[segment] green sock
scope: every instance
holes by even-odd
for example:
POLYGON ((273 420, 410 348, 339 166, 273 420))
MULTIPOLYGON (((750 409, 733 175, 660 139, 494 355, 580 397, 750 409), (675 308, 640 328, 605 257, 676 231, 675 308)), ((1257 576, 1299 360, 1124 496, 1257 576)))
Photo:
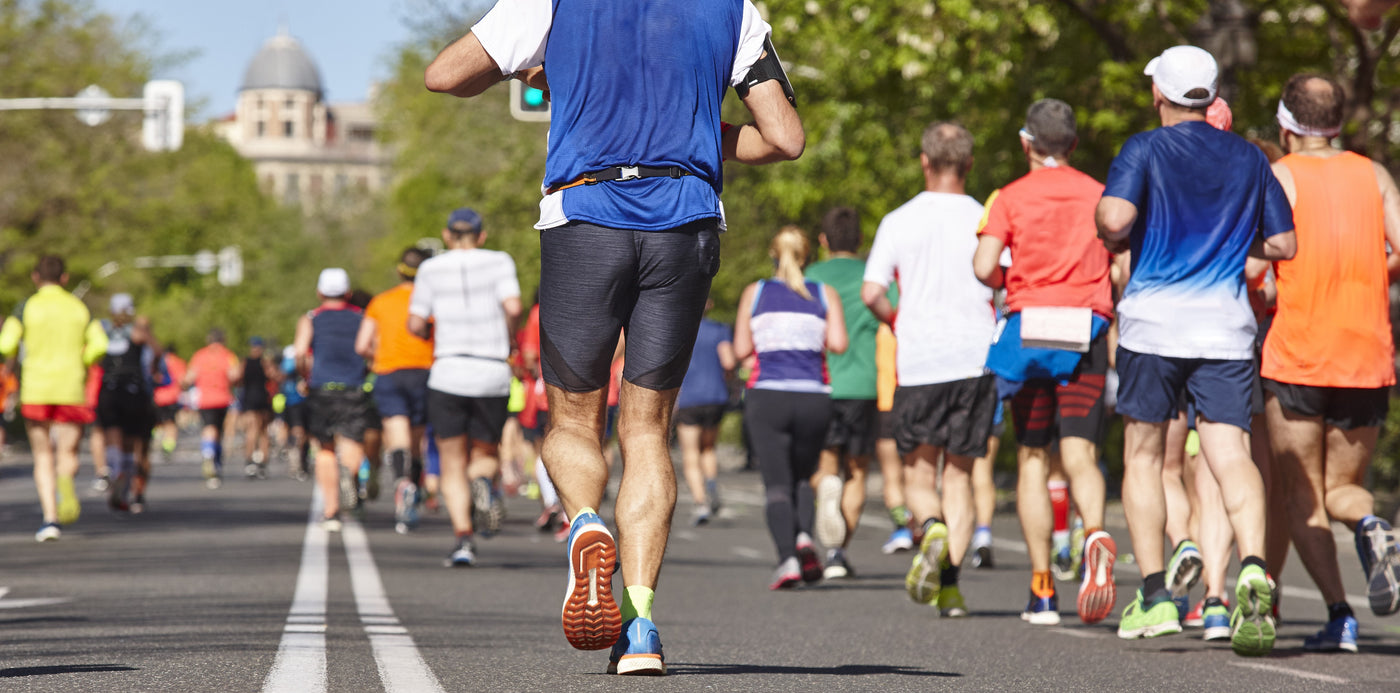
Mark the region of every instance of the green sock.
POLYGON ((653 589, 641 586, 628 586, 625 590, 620 610, 623 623, 638 617, 651 620, 652 614, 652 607, 655 596, 653 589))
POLYGON ((576 517, 586 514, 596 514, 596 512, 593 508, 589 507, 583 507, 573 516, 576 517))
POLYGON ((910 515, 909 511, 906 506, 901 505, 894 508, 889 509, 890 518, 896 529, 903 527, 907 527, 910 515))

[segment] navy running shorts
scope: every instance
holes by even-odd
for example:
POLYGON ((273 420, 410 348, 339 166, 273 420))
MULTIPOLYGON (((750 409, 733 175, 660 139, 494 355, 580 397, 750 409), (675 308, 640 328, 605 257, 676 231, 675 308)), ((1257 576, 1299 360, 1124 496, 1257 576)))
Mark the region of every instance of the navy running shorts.
POLYGON ((402 416, 408 418, 411 426, 417 427, 425 424, 427 420, 427 384, 430 370, 426 369, 404 369, 378 375, 373 392, 373 398, 381 416, 387 418, 402 416))
POLYGON ((1117 352, 1117 370, 1120 377, 1117 412, 1141 421, 1156 423, 1174 419, 1179 411, 1179 400, 1183 390, 1199 417, 1209 422, 1229 424, 1250 432, 1252 387, 1257 365, 1252 359, 1228 360, 1167 357, 1130 351, 1120 346, 1117 352))

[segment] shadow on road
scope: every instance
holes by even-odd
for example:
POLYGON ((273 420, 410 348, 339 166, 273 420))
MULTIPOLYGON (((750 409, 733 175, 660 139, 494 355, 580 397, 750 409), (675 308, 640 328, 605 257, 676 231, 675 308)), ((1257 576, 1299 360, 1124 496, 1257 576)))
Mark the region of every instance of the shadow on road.
POLYGON ((0 678, 14 678, 74 673, 91 673, 137 671, 137 667, 113 664, 77 664, 73 665, 59 665, 0 669, 0 678))
POLYGON ((908 676, 955 678, 963 677, 961 673, 933 671, 904 666, 851 664, 829 667, 814 667, 742 664, 703 664, 675 663, 667 666, 667 675, 706 675, 797 674, 847 676, 897 675, 908 676))

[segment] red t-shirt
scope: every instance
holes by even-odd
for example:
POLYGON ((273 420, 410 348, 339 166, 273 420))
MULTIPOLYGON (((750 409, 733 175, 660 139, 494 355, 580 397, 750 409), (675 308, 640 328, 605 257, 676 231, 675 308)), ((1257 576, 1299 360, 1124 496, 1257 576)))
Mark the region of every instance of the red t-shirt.
POLYGON ((1026 307, 1087 307, 1105 318, 1112 318, 1113 310, 1110 277, 1111 256, 1098 237, 1094 215, 1105 186, 1084 173, 1068 167, 1048 167, 1033 171, 992 194, 978 232, 1000 239, 1010 251, 1012 265, 1005 272, 1006 301, 1009 312, 1016 312, 1026 307))
POLYGON ((216 409, 229 407, 232 402, 231 381, 228 372, 238 366, 239 360, 235 354, 221 344, 214 343, 203 348, 193 354, 187 365, 188 371, 194 372, 194 386, 198 391, 197 409, 216 409))

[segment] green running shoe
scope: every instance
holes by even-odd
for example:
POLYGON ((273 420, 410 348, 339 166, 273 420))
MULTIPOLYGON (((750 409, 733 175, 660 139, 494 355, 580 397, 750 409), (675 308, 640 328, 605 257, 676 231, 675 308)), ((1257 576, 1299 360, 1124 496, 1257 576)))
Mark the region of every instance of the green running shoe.
POLYGON ((57 492, 57 524, 65 526, 71 525, 78 520, 81 512, 81 505, 74 488, 74 479, 70 477, 59 475, 56 480, 57 492))
POLYGON ((1151 603, 1144 603, 1144 598, 1139 588, 1134 600, 1123 611, 1117 636, 1123 639, 1147 638, 1180 633, 1182 629, 1176 604, 1171 599, 1164 596, 1151 603))
POLYGON ((941 566, 948 558, 948 528, 943 522, 932 524, 925 533, 920 546, 920 550, 915 556, 906 578, 906 590, 913 601, 924 604, 933 604, 939 595, 941 586, 941 566))
POLYGON ((962 618, 967 616, 968 612, 965 601, 957 585, 944 585, 939 589, 937 604, 942 618, 962 618))
POLYGON ((1271 613, 1274 589, 1273 581, 1257 564, 1243 567, 1236 582, 1236 606, 1231 621, 1231 645, 1236 654, 1243 656, 1264 656, 1272 651, 1276 635, 1275 623, 1271 613))

